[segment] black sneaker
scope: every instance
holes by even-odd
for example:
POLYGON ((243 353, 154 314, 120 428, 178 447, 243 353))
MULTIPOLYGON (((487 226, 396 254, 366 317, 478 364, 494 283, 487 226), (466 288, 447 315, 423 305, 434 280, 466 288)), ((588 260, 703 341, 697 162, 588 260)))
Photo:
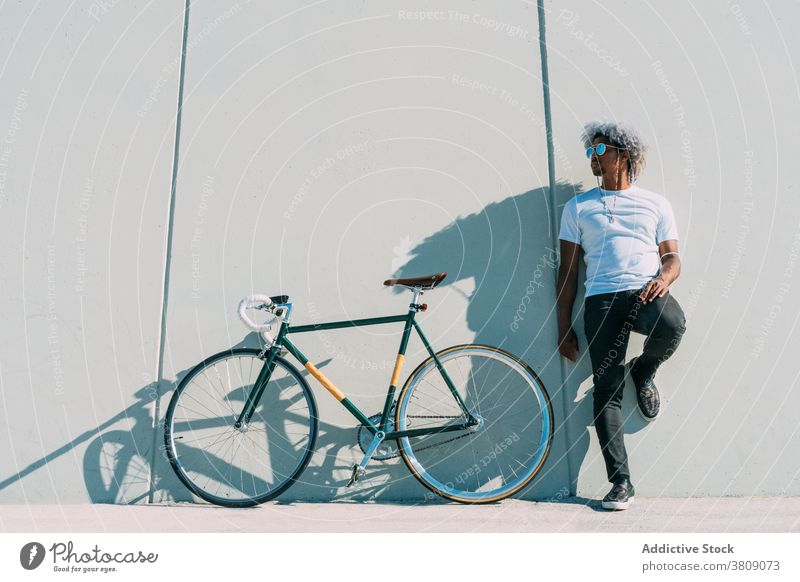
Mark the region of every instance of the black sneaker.
POLYGON ((616 482, 609 493, 602 499, 602 508, 612 510, 622 510, 626 509, 633 503, 635 491, 633 485, 627 477, 616 482))
POLYGON ((638 356, 631 360, 628 366, 636 388, 638 408, 641 415, 646 421, 651 422, 657 418, 661 409, 659 392, 651 377, 643 378, 638 375, 634 367, 638 356))

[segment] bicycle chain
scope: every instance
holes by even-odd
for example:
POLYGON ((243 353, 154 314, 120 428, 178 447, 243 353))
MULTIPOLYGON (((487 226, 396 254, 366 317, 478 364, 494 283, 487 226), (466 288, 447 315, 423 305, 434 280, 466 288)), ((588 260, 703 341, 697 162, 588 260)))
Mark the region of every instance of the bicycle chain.
MULTIPOLYGON (((417 449, 415 449, 419 451, 438 446, 463 438, 472 434, 471 431, 447 440, 442 442, 430 445, 417 449)), ((416 415, 414 416, 410 416, 407 418, 449 418, 454 419, 459 418, 463 418, 463 416, 420 416, 416 415)))
MULTIPOLYGON (((448 443, 470 435, 472 433, 470 432, 465 433, 441 442, 429 445, 419 448, 415 447, 415 451, 421 451, 448 443)), ((406 418, 420 418, 453 419, 463 418, 463 416, 450 416, 428 415, 413 415, 406 418)), ((361 443, 361 431, 365 428, 362 424, 358 430, 357 440, 360 448, 365 452, 361 443)), ((399 452, 392 455, 375 460, 382 461, 400 456, 399 452)))

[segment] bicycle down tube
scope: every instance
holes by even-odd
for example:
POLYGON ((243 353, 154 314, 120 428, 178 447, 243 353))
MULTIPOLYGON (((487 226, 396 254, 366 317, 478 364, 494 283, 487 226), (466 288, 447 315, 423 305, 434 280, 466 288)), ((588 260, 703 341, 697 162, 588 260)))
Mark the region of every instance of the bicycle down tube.
POLYGON ((288 321, 283 322, 273 345, 269 350, 264 364, 234 426, 238 428, 248 423, 256 408, 275 366, 275 358, 283 347, 297 359, 314 378, 327 390, 364 426, 374 435, 379 431, 385 432, 403 364, 412 327, 416 330, 427 351, 433 359, 446 384, 466 417, 464 422, 432 427, 389 432, 385 433, 385 440, 464 430, 475 426, 478 421, 469 410, 415 318, 418 307, 413 301, 409 312, 403 315, 399 315, 302 325, 291 327, 288 321), (286 336, 291 333, 300 333, 343 328, 385 324, 403 321, 405 324, 401 341, 380 420, 377 426, 302 353, 286 336))

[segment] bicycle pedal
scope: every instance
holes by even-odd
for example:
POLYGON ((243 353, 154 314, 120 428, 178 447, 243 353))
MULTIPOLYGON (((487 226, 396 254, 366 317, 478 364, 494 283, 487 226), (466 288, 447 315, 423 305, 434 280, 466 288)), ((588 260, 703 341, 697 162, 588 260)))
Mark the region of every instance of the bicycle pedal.
POLYGON ((345 487, 349 487, 356 483, 361 477, 365 476, 366 470, 359 465, 354 465, 350 479, 345 487))

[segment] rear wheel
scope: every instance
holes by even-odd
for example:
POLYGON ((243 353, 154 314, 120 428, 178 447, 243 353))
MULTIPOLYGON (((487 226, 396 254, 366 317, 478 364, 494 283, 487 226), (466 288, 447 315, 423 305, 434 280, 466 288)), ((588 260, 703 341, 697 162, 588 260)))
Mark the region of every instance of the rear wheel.
POLYGON ((318 429, 317 406, 309 386, 296 369, 281 357, 275 357, 275 367, 249 423, 238 429, 233 427, 265 362, 258 357, 259 350, 250 348, 236 348, 214 355, 197 365, 180 383, 172 397, 166 414, 165 437, 167 456, 178 477, 195 494, 208 502, 229 507, 245 507, 265 502, 279 495, 289 487, 306 467, 314 450, 318 429))
MULTIPOLYGON (((401 456, 411 471, 423 485, 440 496, 464 503, 488 503, 508 497, 525 487, 542 468, 551 447, 554 422, 550 399, 539 377, 521 360, 499 348, 473 344, 450 347, 436 354, 470 413, 479 420, 476 426, 462 430, 399 439, 401 456)), ((411 374, 399 395, 396 420, 397 430, 439 427, 468 420, 433 359, 429 357, 411 374)))

